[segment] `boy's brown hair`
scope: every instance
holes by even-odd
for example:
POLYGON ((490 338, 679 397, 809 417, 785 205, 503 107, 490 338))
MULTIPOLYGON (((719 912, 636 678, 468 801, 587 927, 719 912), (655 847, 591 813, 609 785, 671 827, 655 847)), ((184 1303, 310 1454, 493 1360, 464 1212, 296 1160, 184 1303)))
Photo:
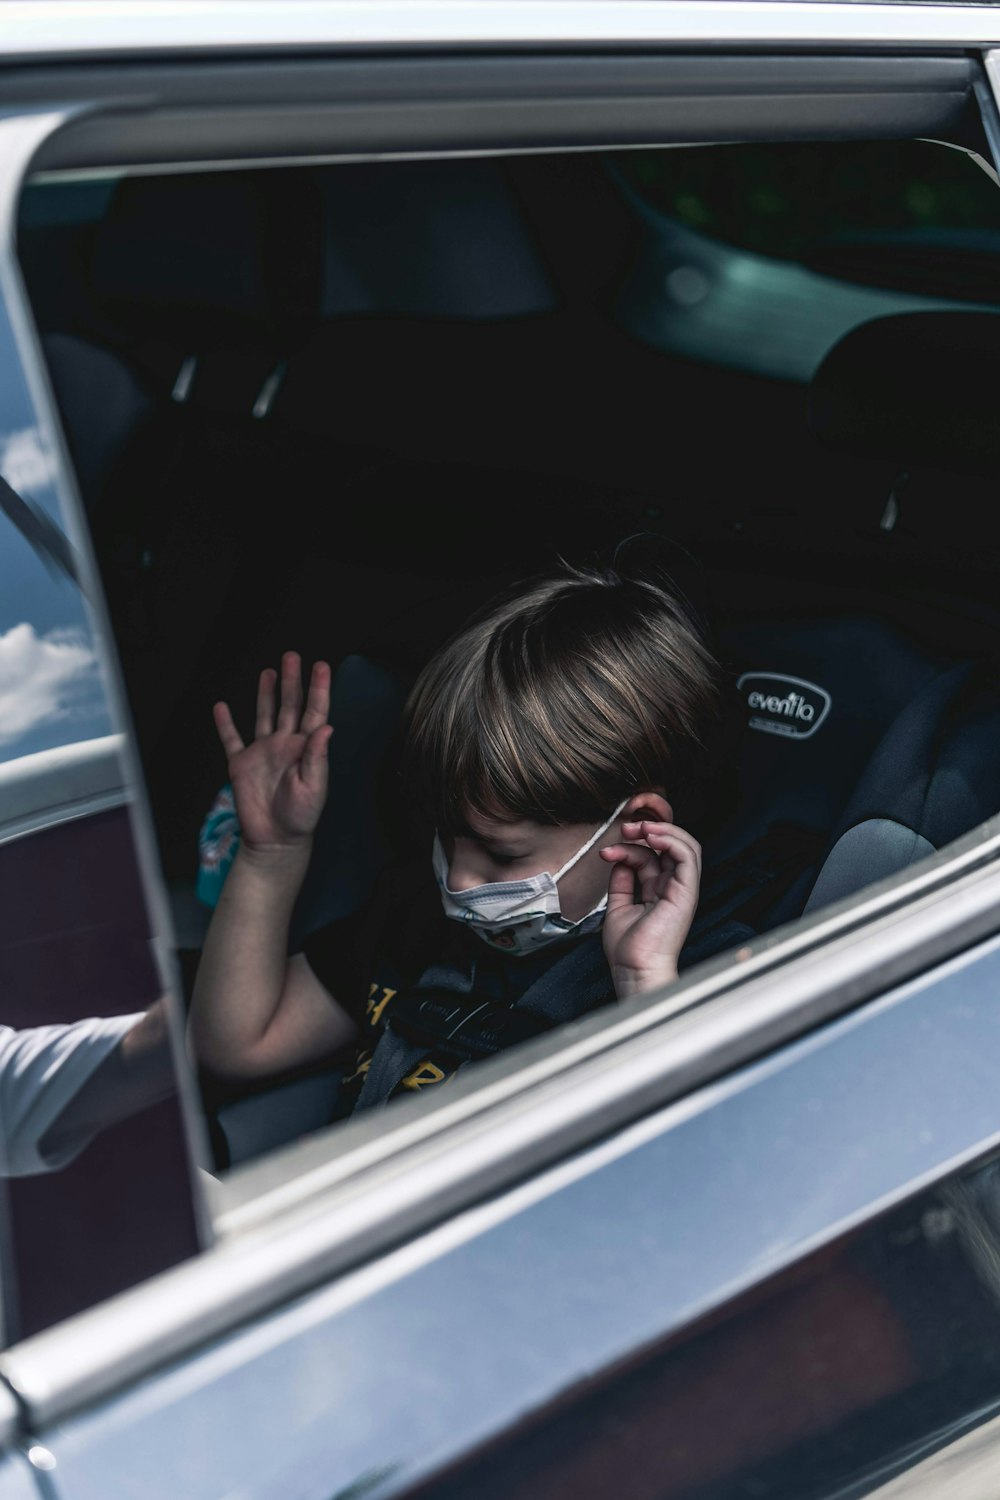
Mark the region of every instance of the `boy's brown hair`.
POLYGON ((463 834, 469 813, 556 825, 603 822, 624 798, 662 785, 681 818, 719 753, 726 718, 722 674, 696 615, 662 571, 617 562, 607 567, 565 567, 557 574, 529 583, 476 616, 437 654, 420 675, 407 703, 404 768, 410 791, 442 833, 463 834))

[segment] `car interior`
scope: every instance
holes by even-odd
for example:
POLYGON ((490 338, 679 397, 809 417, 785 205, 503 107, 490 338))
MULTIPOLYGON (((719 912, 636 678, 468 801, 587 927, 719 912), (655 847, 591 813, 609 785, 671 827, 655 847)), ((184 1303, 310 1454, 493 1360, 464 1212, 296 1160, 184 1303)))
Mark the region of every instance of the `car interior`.
MULTIPOLYGON (((624 539, 660 560, 709 620, 740 707, 741 729, 695 828, 707 853, 700 926, 723 921, 760 936, 905 868, 994 815, 1000 769, 998 431, 992 400, 1000 370, 1000 192, 971 154, 926 141, 800 143, 39 178, 23 193, 18 251, 100 567, 145 775, 185 973, 190 979, 210 913, 195 895, 199 828, 226 774, 210 708, 223 697, 247 720, 259 670, 288 648, 335 663, 331 795, 292 939, 358 907, 398 845, 391 836, 393 738, 408 685, 437 646, 498 589, 564 560, 606 558, 624 539)), ((238 1162, 324 1123, 329 1077, 318 1072, 240 1090, 205 1080, 219 1166, 238 1162)))

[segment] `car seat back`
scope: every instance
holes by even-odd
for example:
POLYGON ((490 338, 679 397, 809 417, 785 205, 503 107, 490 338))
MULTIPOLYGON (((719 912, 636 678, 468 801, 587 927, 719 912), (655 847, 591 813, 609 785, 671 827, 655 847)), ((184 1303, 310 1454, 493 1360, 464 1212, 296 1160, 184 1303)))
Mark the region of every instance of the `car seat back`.
MULTIPOLYGON (((737 811, 708 844, 706 866, 761 867, 770 829, 783 831, 784 868, 752 916, 766 927, 844 896, 953 840, 996 811, 1000 795, 994 746, 1000 738, 994 663, 956 662, 954 654, 914 640, 884 619, 857 616, 828 619, 790 612, 770 619, 733 621, 722 632, 723 647, 735 673, 750 727, 740 756, 737 811)), ((935 312, 879 318, 852 331, 831 352, 815 375, 809 395, 809 424, 816 439, 866 459, 888 459, 898 474, 887 495, 884 525, 888 538, 915 482, 925 504, 929 493, 953 508, 967 491, 978 504, 975 475, 995 475, 1000 464, 1000 444, 992 397, 1000 370, 1000 317, 992 314, 935 312)))
MULTIPOLYGON (((994 395, 1000 370, 1000 316, 974 312, 931 312, 879 318, 852 331, 831 351, 812 380, 808 423, 819 441, 863 456, 890 459, 899 471, 887 499, 886 526, 897 525, 899 505, 936 501, 937 515, 953 515, 965 500, 972 515, 983 499, 979 478, 995 479, 1000 466, 1000 430, 996 420, 994 395)), ((888 730, 834 827, 822 869, 805 905, 811 911, 901 869, 965 833, 998 811, 1000 796, 1000 663, 985 656, 939 673, 913 696, 888 730)))
POLYGON ((706 880, 702 912, 740 911, 752 927, 772 926, 800 912, 848 802, 872 754, 906 704, 949 665, 886 622, 870 616, 809 618, 788 614, 728 622, 720 632, 720 645, 746 715, 729 814, 705 839, 706 880))

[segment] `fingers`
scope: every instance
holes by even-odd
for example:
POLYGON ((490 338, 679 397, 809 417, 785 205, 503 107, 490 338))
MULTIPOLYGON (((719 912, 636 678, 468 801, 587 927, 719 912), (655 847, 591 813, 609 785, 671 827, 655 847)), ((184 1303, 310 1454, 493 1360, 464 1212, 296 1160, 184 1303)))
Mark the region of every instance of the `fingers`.
POLYGON ((656 883, 662 872, 660 860, 655 852, 645 846, 634 844, 622 844, 605 847, 600 851, 602 859, 616 863, 608 886, 608 910, 612 911, 622 906, 634 904, 636 880, 638 882, 641 900, 646 904, 657 900, 656 883))
POLYGON ((678 900, 681 896, 697 898, 700 886, 702 855, 701 846, 690 834, 674 825, 643 824, 644 834, 648 847, 660 856, 664 877, 659 883, 656 895, 678 900))
POLYGON ((213 707, 213 717, 219 737, 226 755, 230 758, 244 749, 244 743, 235 726, 230 710, 225 702, 218 702, 213 707))
POLYGON ((282 655, 280 679, 280 707, 277 702, 278 692, 278 675, 273 668, 266 668, 260 674, 256 707, 255 738, 264 738, 277 732, 310 734, 326 722, 329 714, 331 670, 327 662, 317 662, 312 669, 308 698, 304 713, 300 658, 296 652, 287 652, 282 655))
POLYGON ((662 860, 671 861, 670 880, 683 890, 697 895, 700 883, 701 861, 701 847, 692 839, 681 839, 674 831, 668 832, 651 832, 648 837, 651 849, 660 854, 662 860))
POLYGON ((305 745, 300 766, 300 775, 303 782, 313 791, 321 793, 325 789, 328 771, 328 746, 334 730, 329 726, 324 724, 312 731, 305 745))
POLYGON ((669 846, 677 849, 693 862, 698 873, 700 873, 702 861, 702 850, 697 840, 684 829, 675 824, 644 820, 640 822, 624 822, 622 826, 623 837, 630 842, 642 842, 648 846, 663 850, 669 846))
POLYGON ((272 734, 274 727, 276 672, 268 667, 261 672, 259 680, 256 709, 255 737, 259 738, 272 734))
POLYGON ((607 910, 609 914, 624 908, 635 906, 634 874, 628 864, 616 862, 609 881, 607 910))
POLYGON ((653 903, 672 890, 679 895, 680 890, 697 895, 700 881, 702 855, 700 846, 693 836, 675 825, 644 821, 623 823, 623 834, 634 841, 601 849, 602 859, 616 862, 616 869, 609 884, 609 909, 612 888, 621 893, 623 905, 627 888, 631 900, 635 899, 630 881, 638 882, 639 898, 645 903, 653 903))
POLYGON ((702 856, 701 846, 691 834, 675 825, 650 823, 646 822, 641 825, 643 840, 651 845, 669 842, 679 848, 683 848, 700 866, 702 856))
POLYGON ((282 658, 281 667, 281 690, 280 705, 277 721, 278 732, 293 733, 298 729, 302 708, 302 698, 301 663, 298 654, 294 652, 285 652, 282 658))
POLYGON ((325 661, 317 661, 312 669, 306 706, 301 723, 301 732, 311 735, 318 727, 326 724, 329 716, 331 669, 325 661))

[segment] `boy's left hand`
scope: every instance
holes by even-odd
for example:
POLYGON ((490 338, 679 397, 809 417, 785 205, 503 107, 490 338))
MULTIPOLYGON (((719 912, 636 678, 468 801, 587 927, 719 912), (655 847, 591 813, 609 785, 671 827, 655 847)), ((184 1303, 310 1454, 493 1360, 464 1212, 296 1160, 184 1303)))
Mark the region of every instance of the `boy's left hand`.
POLYGON ((610 878, 607 909, 603 927, 603 944, 619 999, 648 991, 677 978, 677 959, 695 915, 699 892, 702 856, 700 846, 691 834, 671 823, 650 821, 626 822, 622 824, 623 843, 601 848, 601 857, 615 866, 610 878))

